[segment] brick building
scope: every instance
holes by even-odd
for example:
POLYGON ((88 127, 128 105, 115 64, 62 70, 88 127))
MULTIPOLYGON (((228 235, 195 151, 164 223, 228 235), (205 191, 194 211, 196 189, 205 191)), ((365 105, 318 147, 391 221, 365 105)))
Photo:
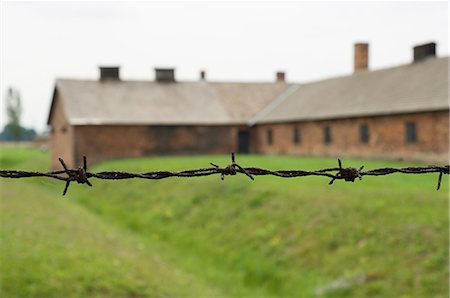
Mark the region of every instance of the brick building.
POLYGON ((449 147, 448 58, 435 57, 435 43, 415 47, 413 63, 376 71, 369 71, 369 48, 367 44, 355 44, 355 72, 351 75, 305 84, 289 84, 284 81, 284 72, 277 73, 275 83, 229 83, 207 82, 205 72, 201 72, 200 80, 195 82, 177 82, 173 69, 156 69, 156 81, 120 81, 119 68, 101 68, 99 81, 73 80, 57 80, 48 121, 52 128, 52 141, 53 167, 57 167, 57 157, 62 157, 72 166, 80 163, 80 157, 86 154, 91 162, 117 158, 167 154, 189 154, 228 153, 232 150, 245 153, 347 156, 390 158, 425 159, 437 161, 447 160, 449 147))
POLYGON ((70 165, 78 164, 82 155, 88 156, 91 162, 116 158, 168 154, 189 154, 226 153, 238 149, 242 152, 249 152, 249 133, 248 120, 287 88, 287 84, 283 81, 272 83, 221 83, 207 82, 203 71, 200 81, 190 82, 176 82, 173 69, 156 69, 156 81, 120 81, 118 68, 101 68, 100 81, 72 80, 57 80, 48 122, 52 128, 52 153, 53 167, 58 167, 57 157, 63 157, 70 165))

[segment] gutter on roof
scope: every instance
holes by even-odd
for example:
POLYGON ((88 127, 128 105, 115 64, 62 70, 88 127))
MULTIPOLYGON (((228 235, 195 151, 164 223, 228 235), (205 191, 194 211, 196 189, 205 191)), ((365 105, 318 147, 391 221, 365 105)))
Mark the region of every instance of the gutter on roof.
POLYGON ((274 99, 276 100, 271 101, 266 107, 259 112, 257 113, 247 122, 248 126, 253 126, 263 118, 273 111, 291 95, 300 88, 300 85, 292 85, 274 99))
POLYGON ((134 122, 126 121, 128 122, 118 121, 106 121, 102 119, 94 119, 74 118, 70 120, 69 119, 69 123, 74 126, 94 126, 98 125, 107 126, 247 126, 247 122, 213 122, 209 121, 203 122, 179 122, 181 123, 175 122, 134 122))

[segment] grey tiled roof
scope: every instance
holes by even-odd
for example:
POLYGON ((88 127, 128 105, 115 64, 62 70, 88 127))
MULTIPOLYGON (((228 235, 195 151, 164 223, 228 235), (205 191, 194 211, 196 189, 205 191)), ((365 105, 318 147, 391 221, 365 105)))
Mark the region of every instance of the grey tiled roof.
POLYGON ((449 58, 430 58, 424 61, 376 71, 366 71, 348 76, 330 79, 312 83, 300 85, 296 90, 276 106, 267 111, 261 116, 257 114, 251 121, 258 123, 265 123, 304 120, 344 118, 349 117, 406 113, 426 111, 449 110, 448 98, 449 94, 449 58))
MULTIPOLYGON (((375 71, 367 71, 348 76, 340 77, 307 84, 261 83, 178 82, 174 83, 162 83, 147 81, 97 81, 60 79, 56 81, 54 98, 61 98, 64 111, 70 123, 74 125, 95 124, 189 125, 203 125, 250 124, 327 119, 440 110, 448 110, 449 86, 448 82, 449 58, 431 58, 421 62, 375 71)), ((52 108, 49 117, 49 122, 52 115, 52 108)))
POLYGON ((74 125, 93 124, 143 124, 166 125, 194 124, 207 125, 236 124, 246 124, 250 118, 268 104, 279 94, 283 92, 289 85, 285 83, 230 83, 196 82, 161 83, 146 81, 98 81, 76 80, 56 80, 56 95, 62 99, 62 105, 69 122, 74 125))

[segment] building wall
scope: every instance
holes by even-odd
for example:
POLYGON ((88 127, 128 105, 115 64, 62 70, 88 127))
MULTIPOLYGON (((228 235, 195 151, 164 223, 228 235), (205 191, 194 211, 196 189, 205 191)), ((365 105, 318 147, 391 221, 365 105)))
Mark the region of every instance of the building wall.
POLYGON ((81 165, 81 159, 83 155, 87 155, 89 163, 94 163, 99 161, 123 158, 162 155, 208 154, 227 154, 236 149, 237 141, 237 133, 240 127, 234 126, 152 126, 130 125, 86 125, 86 126, 75 126, 75 153, 76 163, 81 165))
MULTIPOLYGON (((449 146, 449 111, 443 111, 389 116, 367 117, 318 121, 308 121, 292 123, 257 125, 250 130, 250 152, 265 154, 285 154, 311 156, 345 156, 416 160, 428 160, 432 162, 448 162, 449 146), (405 140, 405 122, 416 122, 417 142, 409 145, 405 140), (366 145, 360 142, 360 125, 367 125, 369 129, 369 141, 366 145), (325 126, 330 127, 331 143, 325 145, 323 131, 325 126), (293 138, 294 127, 298 128, 300 136, 299 144, 295 144, 293 138), (267 143, 267 132, 272 129, 273 144, 267 143)), ((128 125, 101 125, 69 126, 60 101, 56 100, 51 121, 52 131, 51 147, 52 151, 52 168, 61 169, 58 158, 63 158, 70 167, 81 166, 83 154, 87 156, 90 163, 114 159, 160 155, 211 154, 228 154, 233 151, 237 152, 238 132, 249 128, 237 126, 150 126, 128 125)))
POLYGON ((74 166, 73 143, 73 139, 74 131, 72 126, 68 122, 65 114, 63 108, 61 99, 60 101, 57 94, 56 96, 53 108, 53 112, 50 124, 52 128, 50 145, 51 147, 51 165, 52 169, 61 169, 62 167, 58 159, 58 158, 62 158, 70 168, 74 166))
POLYGON ((398 115, 316 121, 307 121, 295 123, 277 124, 266 124, 255 127, 254 137, 256 152, 271 154, 284 154, 322 156, 346 156, 365 157, 437 161, 444 162, 448 160, 449 148, 449 111, 440 111, 398 115), (413 144, 405 143, 405 122, 416 122, 417 142, 413 144), (360 141, 360 125, 367 125, 369 129, 369 142, 363 145, 360 141), (324 126, 329 126, 332 140, 329 144, 324 144, 324 126), (296 145, 293 140, 293 127, 297 127, 300 133, 300 142, 296 145), (267 131, 272 130, 273 142, 270 146, 267 141, 267 131))

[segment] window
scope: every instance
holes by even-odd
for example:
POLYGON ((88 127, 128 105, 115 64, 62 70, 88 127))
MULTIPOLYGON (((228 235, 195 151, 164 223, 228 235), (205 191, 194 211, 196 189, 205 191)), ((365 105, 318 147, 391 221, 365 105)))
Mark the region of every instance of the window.
POLYGON ((300 142, 300 131, 298 127, 294 127, 293 132, 293 140, 294 144, 299 144, 300 142))
POLYGON ((272 129, 268 129, 267 132, 267 142, 270 146, 273 142, 273 134, 272 129))
POLYGON ((369 129, 368 125, 361 125, 360 128, 360 143, 365 144, 369 143, 369 139, 370 137, 369 133, 369 129))
POLYGON ((406 127, 405 134, 406 143, 411 144, 416 143, 417 141, 417 134, 416 123, 414 122, 406 122, 405 129, 406 127))
POLYGON ((331 130, 329 126, 325 126, 327 127, 324 127, 323 131, 324 141, 325 144, 330 144, 332 141, 331 134, 331 130))

